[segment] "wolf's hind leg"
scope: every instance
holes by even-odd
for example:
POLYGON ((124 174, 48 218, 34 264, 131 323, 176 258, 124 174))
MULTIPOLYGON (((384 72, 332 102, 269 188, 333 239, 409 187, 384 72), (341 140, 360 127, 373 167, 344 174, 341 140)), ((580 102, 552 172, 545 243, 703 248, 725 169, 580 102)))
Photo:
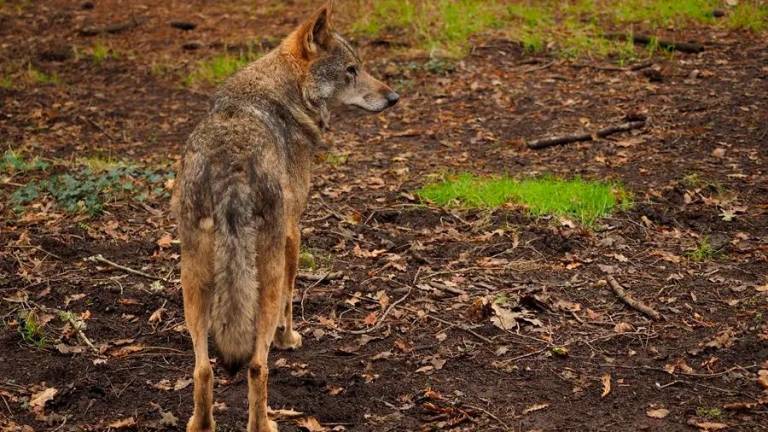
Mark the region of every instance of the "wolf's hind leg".
POLYGON ((187 425, 187 432, 212 432, 216 429, 212 414, 213 394, 213 372, 209 361, 208 344, 208 333, 210 325, 210 310, 212 291, 212 253, 211 242, 204 238, 197 244, 198 248, 192 253, 182 253, 181 277, 183 293, 185 321, 192 340, 195 355, 194 382, 194 412, 187 425))
POLYGON ((301 347, 302 343, 302 337, 293 327, 292 307, 295 282, 296 275, 298 270, 300 245, 300 232, 298 224, 294 224, 288 229, 289 233, 286 240, 285 255, 285 274, 283 292, 283 297, 284 303, 281 310, 281 316, 273 344, 275 348, 284 350, 289 349, 297 349, 301 347))
POLYGON ((248 432, 278 432, 277 423, 268 419, 268 353, 280 319, 279 306, 282 300, 281 295, 283 275, 284 270, 282 256, 278 257, 272 257, 273 261, 269 261, 270 257, 266 257, 267 262, 260 276, 260 291, 256 323, 254 353, 249 364, 248 373, 248 397, 249 407, 248 432))

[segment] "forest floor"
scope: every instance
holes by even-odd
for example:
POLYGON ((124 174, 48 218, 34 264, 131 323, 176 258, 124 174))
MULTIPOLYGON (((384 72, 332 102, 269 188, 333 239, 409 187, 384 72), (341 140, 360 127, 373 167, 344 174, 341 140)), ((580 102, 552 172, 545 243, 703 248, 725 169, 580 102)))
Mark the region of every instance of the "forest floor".
MULTIPOLYGON (((303 223, 303 248, 317 266, 303 271, 316 275, 335 273, 325 280, 300 279, 294 308, 305 345, 298 352, 271 352, 270 403, 274 409, 292 409, 304 414, 280 421, 280 431, 321 430, 306 419, 312 417, 330 431, 505 431, 768 430, 768 321, 768 46, 764 37, 750 33, 695 26, 670 35, 704 44, 703 53, 656 55, 652 68, 614 68, 602 60, 526 54, 518 44, 497 37, 477 40, 471 53, 460 62, 436 61, 395 53, 390 40, 358 39, 371 71, 401 92, 401 104, 381 116, 337 115, 327 138, 330 150, 318 160, 311 199, 303 223), (633 195, 633 206, 587 227, 559 218, 535 218, 514 206, 491 210, 444 209, 420 202, 413 191, 444 174, 461 172, 531 176, 544 174, 621 182, 633 195), (628 116, 648 118, 642 131, 536 151, 524 146, 527 139, 612 126, 628 116), (610 276, 662 315, 657 321, 626 305, 605 282, 610 276)), ((50 430, 181 430, 191 412, 192 351, 184 325, 178 273, 179 251, 167 199, 173 169, 188 134, 207 111, 214 86, 186 86, 179 77, 213 53, 240 49, 253 41, 265 50, 306 16, 309 6, 296 0, 273 8, 262 2, 146 2, 98 1, 94 4, 53 0, 1 6, 0 47, 4 75, 0 92, 0 142, 6 152, 0 168, 0 317, 0 429, 7 431, 50 430), (124 22, 127 27, 89 37, 81 29, 124 22), (193 21, 198 27, 187 32, 168 25, 173 20, 193 21), (98 255, 147 277, 90 258, 98 255)), ((215 415, 221 431, 245 430, 246 388, 243 372, 231 379, 215 366, 215 415)))

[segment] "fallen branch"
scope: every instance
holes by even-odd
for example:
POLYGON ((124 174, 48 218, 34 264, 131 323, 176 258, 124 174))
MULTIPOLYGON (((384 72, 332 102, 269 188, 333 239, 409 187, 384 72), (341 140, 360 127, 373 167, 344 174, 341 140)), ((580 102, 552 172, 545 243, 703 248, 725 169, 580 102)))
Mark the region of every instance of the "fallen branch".
POLYGON ((628 293, 625 290, 612 275, 607 275, 606 279, 607 279, 609 285, 613 291, 624 303, 637 310, 649 316, 655 320, 661 320, 661 314, 651 307, 634 298, 628 293))
POLYGON ((399 299, 391 304, 385 311, 377 321, 375 325, 367 329, 361 330, 349 330, 344 332, 349 334, 360 335, 369 333, 376 330, 381 326, 388 315, 392 309, 404 301, 411 293, 414 287, 410 285, 409 289, 404 296, 399 299))
POLYGON ((96 262, 106 264, 110 266, 129 273, 147 278, 149 279, 158 280, 168 283, 174 282, 166 278, 156 276, 137 270, 124 266, 109 260, 105 258, 100 254, 86 258, 85 257, 85 261, 90 262, 96 262))
POLYGON ((705 50, 704 46, 697 43, 677 42, 661 39, 646 35, 642 35, 636 34, 630 35, 622 33, 607 33, 604 37, 611 39, 628 40, 631 36, 631 39, 635 44, 646 45, 656 44, 663 49, 678 51, 686 53, 699 53, 705 50))
POLYGON ((604 138, 615 133, 624 132, 645 127, 646 121, 631 121, 622 124, 609 127, 599 130, 593 134, 586 134, 588 133, 550 137, 528 141, 527 146, 532 149, 540 149, 577 142, 587 141, 591 141, 597 138, 604 138))
POLYGON ((345 276, 340 270, 339 272, 315 273, 311 273, 299 272, 297 275, 298 278, 302 280, 319 282, 326 281, 341 279, 345 276))
POLYGON ((632 71, 638 71, 653 66, 654 62, 652 61, 646 61, 644 62, 638 63, 625 67, 612 66, 610 65, 606 66, 590 64, 575 63, 571 63, 570 66, 576 68, 588 68, 605 71, 627 72, 632 71))
POLYGON ((144 23, 147 19, 142 17, 142 18, 133 17, 126 21, 115 23, 101 27, 93 26, 87 26, 82 28, 79 32, 82 36, 94 36, 105 33, 114 34, 120 33, 137 27, 144 23))

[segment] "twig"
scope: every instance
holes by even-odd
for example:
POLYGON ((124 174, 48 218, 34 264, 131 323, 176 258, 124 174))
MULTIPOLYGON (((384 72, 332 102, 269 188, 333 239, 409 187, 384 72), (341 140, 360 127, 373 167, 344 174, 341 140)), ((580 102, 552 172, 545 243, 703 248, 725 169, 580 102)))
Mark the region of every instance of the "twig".
POLYGON ((609 285, 615 294, 625 303, 631 307, 649 316, 655 320, 661 320, 661 314, 651 307, 634 298, 628 293, 625 290, 612 275, 605 275, 609 285))
POLYGON ((404 301, 411 293, 413 289, 413 286, 410 286, 408 291, 401 298, 394 302, 387 308, 374 326, 367 329, 361 330, 355 330, 343 331, 346 333, 358 335, 366 334, 376 330, 381 326, 392 309, 404 301))
POLYGON ((61 311, 60 315, 66 317, 68 322, 77 333, 79 338, 93 351, 98 354, 99 351, 93 344, 85 334, 82 326, 77 323, 72 316, 72 314, 61 311))
POLYGON ((86 258, 85 257, 85 261, 90 262, 97 262, 105 264, 132 274, 155 280, 159 280, 168 283, 172 283, 172 281, 168 279, 161 277, 156 276, 137 270, 124 266, 109 260, 105 258, 100 254, 86 258))
POLYGON ((300 272, 296 275, 299 279, 309 281, 314 281, 318 282, 342 279, 344 275, 342 271, 337 272, 315 273, 310 273, 300 272))
POLYGON ((587 141, 591 141, 597 138, 604 138, 610 135, 621 132, 626 132, 635 129, 644 128, 646 121, 631 121, 622 124, 609 127, 599 130, 593 134, 587 133, 550 137, 528 141, 527 146, 532 149, 541 149, 576 142, 587 141))
POLYGON ((481 407, 469 404, 465 403, 461 404, 469 408, 480 411, 484 413, 499 423, 504 429, 504 430, 508 431, 512 430, 507 424, 498 417, 492 413, 485 409, 481 407))
POLYGON ((609 39, 615 39, 626 40, 631 39, 634 43, 644 45, 656 44, 660 47, 669 50, 673 50, 688 53, 700 53, 706 49, 700 44, 696 43, 676 42, 663 39, 659 39, 651 36, 636 34, 630 35, 622 33, 608 33, 604 36, 609 39))
POLYGON ((626 67, 610 66, 605 66, 590 64, 571 63, 570 66, 576 68, 588 68, 605 71, 614 71, 621 72, 638 71, 650 67, 655 63, 652 61, 646 61, 639 63, 626 67))
MULTIPOLYGON (((458 328, 476 337, 484 342, 489 344, 493 344, 493 341, 469 328, 461 324, 451 322, 427 313, 424 315, 425 317, 444 324, 449 326, 458 328)), ((404 306, 400 306, 400 308, 408 311, 414 313, 419 313, 414 309, 404 306)))

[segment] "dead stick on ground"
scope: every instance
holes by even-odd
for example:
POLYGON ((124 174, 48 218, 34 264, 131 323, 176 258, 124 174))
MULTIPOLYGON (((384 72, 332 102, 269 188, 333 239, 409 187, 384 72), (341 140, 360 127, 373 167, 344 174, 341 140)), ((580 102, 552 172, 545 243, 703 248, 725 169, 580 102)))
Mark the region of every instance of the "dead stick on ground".
POLYGON ((104 258, 101 254, 85 258, 85 261, 102 263, 124 271, 133 274, 147 278, 155 280, 159 280, 168 283, 172 283, 172 281, 168 279, 161 277, 156 276, 137 270, 124 266, 104 258))
POLYGON ((628 293, 625 290, 612 275, 607 275, 606 279, 607 279, 609 285, 615 294, 625 303, 631 307, 649 316, 655 320, 661 320, 661 314, 651 307, 634 298, 628 293))
POLYGON ((498 417, 489 411, 481 407, 473 405, 467 404, 462 404, 465 406, 472 409, 480 411, 484 413, 496 421, 507 431, 511 431, 512 429, 503 421, 498 417))
POLYGON ((344 274, 340 272, 316 273, 309 273, 301 272, 297 274, 297 277, 302 280, 311 281, 320 281, 318 282, 326 281, 335 280, 343 278, 344 274))
POLYGON ((656 44, 663 49, 673 50, 688 53, 700 53, 706 49, 700 44, 696 43, 678 42, 655 38, 655 37, 639 34, 629 35, 622 33, 606 33, 605 38, 612 39, 627 40, 631 38, 632 42, 637 44, 646 45, 656 44))
POLYGON ((632 121, 598 130, 595 134, 586 134, 588 133, 550 137, 529 141, 526 145, 532 149, 541 149, 559 145, 567 144, 575 142, 587 141, 591 141, 596 138, 603 138, 616 133, 629 131, 634 129, 638 129, 644 127, 646 123, 645 121, 632 121))
POLYGON ((411 293, 413 289, 411 285, 405 295, 390 305, 385 311, 374 326, 367 329, 362 330, 358 330, 344 331, 347 333, 356 335, 360 335, 369 333, 376 330, 381 326, 388 315, 392 309, 404 301, 411 293))

